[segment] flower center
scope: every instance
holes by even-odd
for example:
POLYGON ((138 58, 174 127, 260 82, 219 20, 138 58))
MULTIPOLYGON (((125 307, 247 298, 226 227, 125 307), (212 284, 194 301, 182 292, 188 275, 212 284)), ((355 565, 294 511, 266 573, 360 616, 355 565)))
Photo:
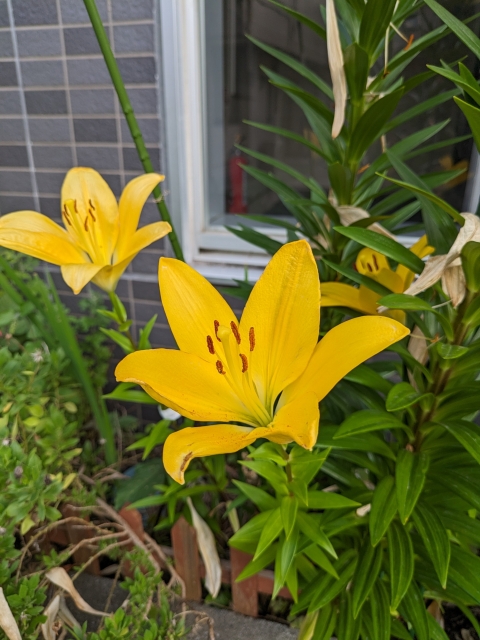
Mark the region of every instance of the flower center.
POLYGON ((101 232, 97 222, 96 208, 91 198, 88 201, 88 206, 85 212, 80 211, 77 200, 70 199, 65 201, 62 212, 63 218, 66 224, 67 231, 73 236, 74 240, 83 251, 88 254, 92 262, 97 263, 109 264, 108 258, 103 255, 102 246, 101 232))
POLYGON ((251 361, 255 347, 255 331, 253 326, 249 330, 247 345, 243 340, 238 327, 233 320, 228 328, 215 320, 214 327, 215 343, 211 334, 206 337, 207 348, 210 354, 218 356, 215 365, 218 373, 224 376, 230 386, 241 400, 249 409, 259 424, 263 426, 269 424, 272 419, 267 410, 260 400, 251 373, 251 361), (221 346, 216 344, 216 341, 220 342, 221 346), (244 353, 247 349, 249 354, 244 353))

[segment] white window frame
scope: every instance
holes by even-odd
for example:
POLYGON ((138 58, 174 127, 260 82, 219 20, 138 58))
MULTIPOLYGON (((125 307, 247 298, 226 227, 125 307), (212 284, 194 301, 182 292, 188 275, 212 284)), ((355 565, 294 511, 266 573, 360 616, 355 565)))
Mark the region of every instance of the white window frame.
MULTIPOLYGON (((221 226, 213 226, 209 224, 207 177, 206 128, 204 14, 206 0, 159 0, 160 12, 160 40, 159 53, 162 63, 162 82, 165 146, 166 196, 174 223, 180 236, 186 261, 214 283, 231 283, 235 279, 244 279, 247 268, 249 281, 257 281, 270 257, 262 250, 242 240, 221 226)), ((480 165, 475 147, 472 154, 472 169, 465 196, 465 211, 472 211, 480 196, 480 165)), ((286 240, 286 234, 280 229, 262 228, 269 236, 282 242, 286 240)), ((399 235, 398 240, 409 248, 418 238, 399 235)))

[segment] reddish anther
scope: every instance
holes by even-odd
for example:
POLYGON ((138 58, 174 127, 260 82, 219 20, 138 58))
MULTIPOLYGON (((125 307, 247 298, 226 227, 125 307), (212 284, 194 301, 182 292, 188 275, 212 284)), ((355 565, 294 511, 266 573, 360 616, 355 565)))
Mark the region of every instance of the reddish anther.
POLYGON ((235 322, 231 321, 230 325, 231 327, 232 332, 238 344, 242 343, 241 342, 241 337, 239 332, 238 327, 235 322))
POLYGON ((255 334, 254 327, 251 327, 249 331, 249 337, 250 349, 251 353, 254 349, 255 347, 255 334))
POLYGON ((220 325, 220 323, 218 320, 214 320, 214 329, 216 337, 219 342, 221 342, 220 338, 218 336, 218 329, 220 325))
POLYGON ((91 199, 89 199, 89 204, 92 209, 95 210, 95 205, 94 207, 93 203, 91 199))
POLYGON ((248 369, 248 360, 246 355, 240 353, 239 355, 242 361, 242 373, 245 373, 248 369))
POLYGON ((216 367, 219 374, 225 375, 225 371, 224 371, 222 362, 219 360, 216 361, 216 367))
POLYGON ((84 223, 84 227, 85 231, 89 232, 88 231, 88 216, 86 216, 84 223))
POLYGON ((208 335, 207 338, 207 346, 210 353, 211 354, 215 354, 215 350, 212 337, 208 335))

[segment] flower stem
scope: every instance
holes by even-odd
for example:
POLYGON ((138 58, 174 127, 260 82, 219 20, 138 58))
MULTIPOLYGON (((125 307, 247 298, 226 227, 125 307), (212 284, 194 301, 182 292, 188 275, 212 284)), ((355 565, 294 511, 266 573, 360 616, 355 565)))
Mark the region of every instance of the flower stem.
MULTIPOLYGON (((95 0, 83 0, 110 75, 134 142, 140 159, 146 173, 153 173, 154 169, 133 109, 114 55, 110 46, 109 40, 96 5, 95 0)), ((168 208, 164 200, 161 189, 157 185, 153 192, 161 218, 172 226, 172 231, 168 234, 176 258, 185 261, 177 234, 174 228, 168 208)))

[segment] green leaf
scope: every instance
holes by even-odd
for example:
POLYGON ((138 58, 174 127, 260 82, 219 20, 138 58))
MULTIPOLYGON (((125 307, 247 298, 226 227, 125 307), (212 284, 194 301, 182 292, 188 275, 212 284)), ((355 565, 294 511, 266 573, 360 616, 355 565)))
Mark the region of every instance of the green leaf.
POLYGON ((397 456, 396 475, 396 488, 398 509, 403 523, 406 523, 412 512, 423 489, 429 464, 429 459, 426 453, 414 453, 406 449, 402 449, 397 456))
POLYGON ((445 632, 439 624, 432 615, 428 611, 427 615, 428 623, 429 628, 430 640, 449 640, 449 639, 445 632))
POLYGON ((367 51, 372 59, 379 44, 385 36, 386 31, 392 18, 396 4, 395 0, 368 0, 362 18, 360 26, 359 41, 360 46, 367 51))
POLYGON ((287 482, 287 478, 285 472, 274 463, 266 460, 256 460, 252 461, 246 460, 248 461, 241 461, 241 464, 266 479, 276 490, 287 482))
MULTIPOLYGON (((381 98, 372 104, 359 120, 354 129, 351 135, 350 144, 348 148, 348 160, 355 163, 360 161, 373 142, 382 135, 382 130, 394 112, 403 94, 403 89, 399 89, 381 98)), ((377 0, 369 0, 371 2, 377 0)), ((383 2, 383 0, 378 1, 383 2)))
POLYGON ((336 562, 334 566, 339 576, 338 580, 333 579, 330 575, 325 576, 321 581, 317 590, 309 606, 309 613, 313 612, 323 607, 330 602, 342 592, 350 580, 355 570, 357 562, 357 557, 356 552, 352 549, 353 553, 345 552, 336 562))
POLYGON ((297 451, 300 455, 294 455, 295 449, 292 452, 290 456, 290 461, 293 477, 297 480, 301 481, 308 485, 313 479, 322 467, 330 452, 329 450, 313 453, 298 447, 297 451))
POLYGON ((382 298, 378 301, 380 305, 383 305, 391 309, 398 309, 408 311, 428 311, 432 312, 434 311, 430 303, 420 298, 410 295, 399 293, 393 293, 382 298))
POLYGON ((171 431, 170 427, 171 421, 167 420, 162 420, 156 423, 149 435, 138 440, 127 448, 126 450, 144 449, 142 459, 145 460, 154 448, 159 445, 164 443, 171 431))
POLYGON ((442 422, 442 424, 465 448, 480 465, 480 426, 473 422, 465 420, 450 420, 447 422, 442 422))
POLYGON ((360 632, 361 620, 361 615, 354 620, 353 613, 352 595, 350 591, 343 591, 340 600, 340 606, 336 634, 338 640, 358 640, 360 632))
POLYGON ((277 505, 277 500, 272 496, 261 489, 252 485, 237 480, 233 480, 233 482, 237 488, 262 510, 267 510, 276 509, 277 505))
POLYGON ((404 597, 412 582, 414 569, 414 554, 412 542, 409 534, 401 523, 394 521, 388 529, 387 534, 390 572, 391 596, 391 604, 392 610, 396 610, 404 597))
POLYGON ((441 584, 443 588, 446 588, 451 549, 448 534, 440 518, 435 510, 425 501, 421 501, 417 506, 413 513, 413 519, 415 526, 421 537, 430 557, 441 584))
POLYGON ((413 579, 409 588, 404 597, 400 609, 402 616, 408 620, 412 625, 418 640, 430 640, 428 619, 424 601, 419 588, 413 579))
POLYGON ((255 559, 252 559, 244 568, 234 581, 236 582, 240 582, 258 573, 273 562, 276 556, 277 550, 277 544, 272 544, 266 549, 262 555, 255 559))
POLYGON ((391 388, 386 399, 386 410, 392 412, 401 410, 409 407, 417 403, 428 394, 421 394, 414 389, 409 383, 403 382, 391 388))
MULTIPOLYGON (((301 144, 322 157, 324 156, 322 149, 318 146, 310 142, 306 138, 287 129, 282 128, 262 123, 260 123, 248 120, 243 120, 244 123, 259 129, 267 131, 295 141, 301 144)), ((269 216, 264 216, 268 220, 269 216)), ((248 166, 244 164, 244 168, 248 166)), ((246 216, 250 218, 253 216, 246 216)))
POLYGON ((155 485, 163 484, 165 481, 165 471, 161 463, 157 458, 137 464, 133 468, 133 476, 120 481, 116 484, 115 495, 115 508, 118 510, 127 503, 131 504, 155 493, 155 485))
POLYGON ((480 57, 480 40, 464 23, 459 20, 446 9, 439 4, 436 0, 425 0, 425 2, 440 18, 456 35, 479 59, 480 57))
POLYGON ((318 614, 317 622, 312 640, 331 640, 332 634, 335 628, 337 617, 337 608, 328 603, 318 614))
POLYGON ((295 496, 285 496, 281 501, 280 512, 281 510, 281 518, 286 538, 288 539, 293 531, 296 520, 297 513, 298 509, 298 502, 295 496))
POLYGON ((391 636, 391 626, 390 603, 386 588, 381 580, 377 580, 374 586, 373 591, 370 597, 370 605, 372 624, 372 640, 390 640, 391 636))
POLYGON ((119 383, 112 392, 103 396, 103 398, 108 399, 119 400, 127 402, 142 403, 140 404, 158 405, 158 401, 154 399, 141 389, 139 389, 135 383, 119 383))
POLYGON ((379 574, 382 562, 383 550, 381 546, 373 547, 369 536, 367 536, 364 541, 360 550, 357 566, 352 580, 353 592, 353 615, 356 619, 359 613, 370 593, 379 574))
POLYGON ((397 503, 395 483, 393 477, 389 475, 383 478, 377 486, 373 494, 369 523, 370 533, 372 545, 376 546, 386 533, 397 511, 397 503))
POLYGON ((480 600, 480 558, 472 552, 463 549, 455 545, 451 545, 451 558, 449 574, 449 579, 453 580, 460 587, 465 591, 478 603, 480 600))
POLYGON ((332 576, 336 579, 338 579, 338 575, 335 569, 330 561, 326 555, 319 546, 315 544, 312 544, 304 550, 305 555, 313 562, 326 572, 332 576))
POLYGON ((391 623, 391 630, 392 636, 401 640, 412 640, 412 637, 407 630, 398 619, 393 619, 391 623))
POLYGON ((326 33, 324 28, 319 24, 303 14, 281 3, 274 0, 269 0, 271 4, 272 4, 280 8, 293 18, 306 26, 312 30, 313 32, 324 40, 326 40, 326 33))
POLYGON ((317 519, 303 511, 298 511, 297 520, 301 532, 320 547, 326 550, 329 554, 337 559, 337 555, 331 542, 318 524, 317 519))
POLYGON ((330 447, 334 449, 349 449, 377 453, 385 457, 395 460, 395 454, 386 442, 375 433, 367 433, 349 436, 338 439, 334 438, 337 430, 336 426, 323 425, 319 434, 318 445, 330 447))
POLYGON ((228 542, 230 546, 252 554, 257 545, 263 530, 276 508, 276 503, 274 509, 263 512, 255 516, 250 520, 230 538, 228 542))
POLYGON ((467 120, 473 135, 473 136, 477 149, 480 150, 480 109, 477 107, 472 105, 457 97, 454 97, 454 100, 459 107, 462 111, 467 120))
POLYGON ((345 376, 345 380, 363 385, 381 392, 385 394, 389 393, 392 387, 392 383, 388 380, 384 378, 378 373, 372 369, 367 365, 362 364, 358 366, 345 376))
POLYGON ((448 360, 460 358, 464 355, 470 350, 466 347, 456 345, 452 345, 444 343, 438 343, 436 348, 438 353, 443 359, 448 360))
POLYGON ((291 538, 285 539, 282 534, 277 550, 275 562, 274 583, 272 597, 275 598, 280 590, 285 584, 286 577, 289 571, 296 552, 298 540, 298 529, 289 537, 291 538))
POLYGON ((433 70, 438 74, 453 82, 479 104, 480 104, 480 88, 477 81, 466 67, 460 63, 460 67, 463 68, 463 72, 467 72, 466 77, 463 77, 457 73, 448 68, 445 68, 432 65, 427 65, 429 69, 433 70))
POLYGON ((358 43, 354 42, 344 50, 344 67, 349 91, 352 102, 360 102, 363 98, 367 83, 370 65, 368 53, 358 43))
POLYGON ((263 249, 272 256, 283 246, 281 243, 254 229, 243 225, 239 225, 240 228, 229 226, 225 226, 229 231, 238 237, 247 242, 263 249))
POLYGON ((310 509, 318 509, 322 510, 335 509, 341 509, 350 508, 355 509, 362 505, 360 503, 352 500, 342 495, 336 493, 316 490, 312 490, 308 492, 308 505, 310 509))
POLYGON ((264 526, 255 553, 253 560, 257 560, 265 551, 270 546, 271 546, 282 531, 282 515, 280 509, 276 508, 272 513, 270 517, 264 526))
POLYGON ((331 100, 333 100, 333 92, 329 85, 324 82, 318 75, 299 61, 283 52, 268 45, 249 35, 245 36, 255 45, 266 52, 298 73, 309 81, 327 96, 331 100))
POLYGON ((113 341, 120 346, 123 351, 127 354, 133 353, 133 347, 129 339, 116 330, 104 328, 105 327, 100 327, 100 331, 109 337, 113 341))
POLYGON ((420 274, 424 268, 424 263, 412 252, 399 243, 389 238, 370 230, 351 227, 334 227, 337 232, 362 245, 370 248, 402 264, 415 273, 420 274))
POLYGON ((149 339, 150 334, 154 326, 158 316, 156 313, 140 331, 140 336, 138 344, 138 349, 141 350, 152 348, 150 344, 149 339))
POLYGON ((404 429, 407 427, 397 418, 384 411, 375 409, 365 409, 357 412, 348 417, 341 425, 334 437, 336 439, 348 436, 374 431, 400 428, 404 429))
MULTIPOLYGON (((463 269, 465 276, 468 290, 474 293, 478 293, 480 290, 480 243, 470 241, 463 247, 461 256, 463 269)), ((468 310, 464 320, 467 321, 468 310)), ((480 111, 479 113, 479 123, 480 121, 480 111)))

